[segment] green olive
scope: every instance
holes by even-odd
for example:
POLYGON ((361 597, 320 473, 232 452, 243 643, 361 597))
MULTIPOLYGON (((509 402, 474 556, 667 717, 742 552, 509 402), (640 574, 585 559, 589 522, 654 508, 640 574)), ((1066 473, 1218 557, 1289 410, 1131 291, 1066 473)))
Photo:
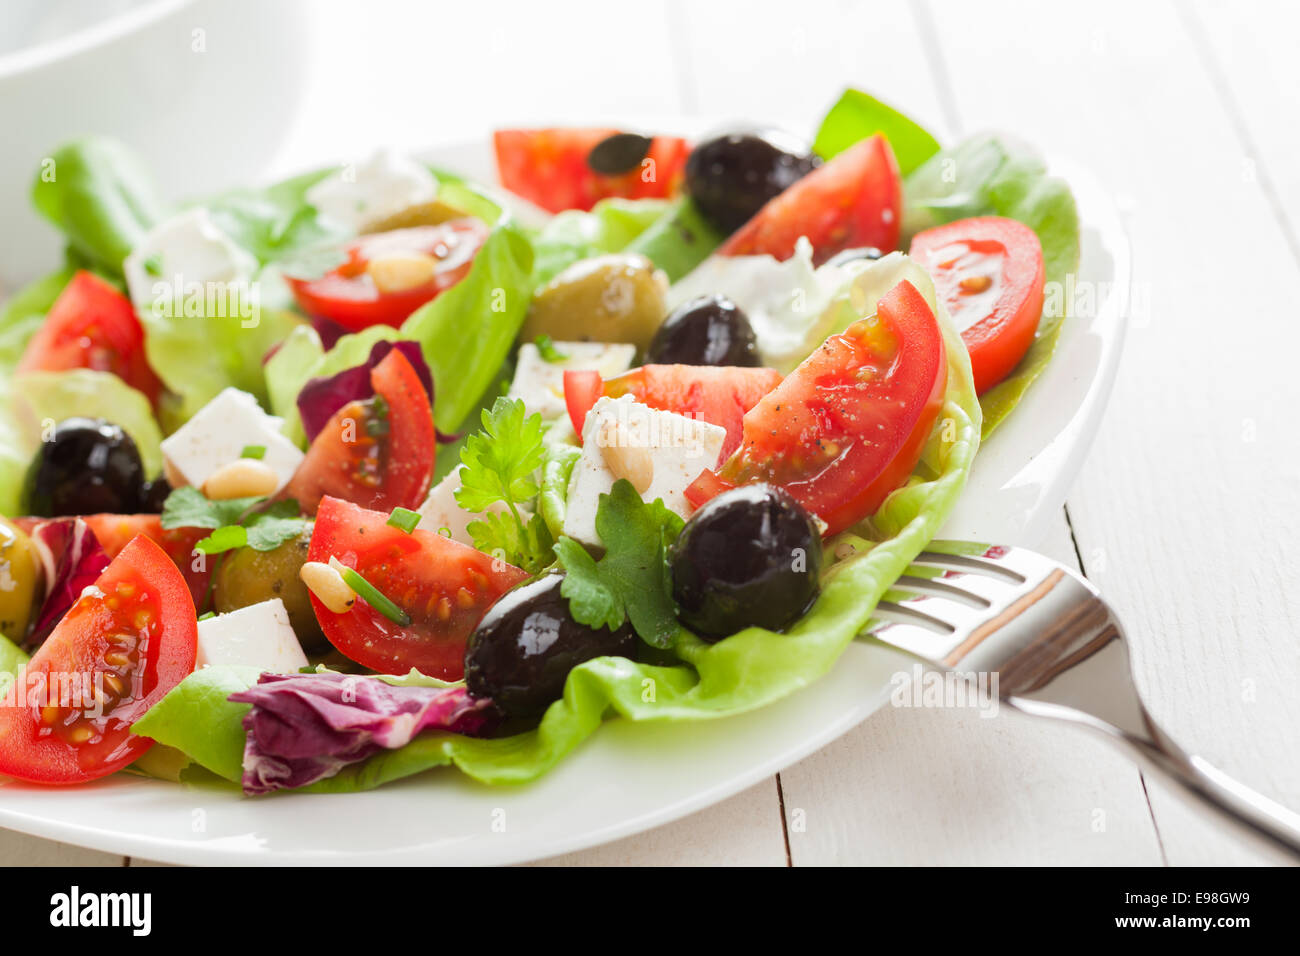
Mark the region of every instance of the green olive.
POLYGON ((311 534, 310 530, 270 551, 261 552, 249 547, 240 548, 225 555, 217 569, 213 585, 213 605, 221 614, 278 597, 282 600, 293 628, 305 651, 327 645, 310 602, 308 590, 299 577, 299 572, 307 557, 311 534))
POLYGON ((412 227, 438 225, 467 216, 467 212, 436 199, 431 201, 406 208, 398 212, 366 225, 365 233, 379 233, 412 227))
POLYGON ((644 352, 666 315, 667 278, 647 257, 637 254, 610 254, 583 260, 568 267, 535 293, 522 331, 523 341, 530 342, 542 333, 557 341, 590 341, 631 343, 644 352))
POLYGON ((7 520, 0 518, 0 634, 19 644, 24 637, 37 601, 41 594, 42 569, 35 547, 27 535, 7 520))

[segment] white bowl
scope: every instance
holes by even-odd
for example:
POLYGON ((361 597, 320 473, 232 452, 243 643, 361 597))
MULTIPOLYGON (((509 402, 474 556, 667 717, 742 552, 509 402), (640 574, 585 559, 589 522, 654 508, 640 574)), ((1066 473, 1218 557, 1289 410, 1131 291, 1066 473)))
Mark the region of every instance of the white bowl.
POLYGON ((298 1, 269 3, 246 0, 5 0, 6 33, 0 44, 0 117, 4 117, 5 148, 0 152, 0 296, 59 264, 63 240, 56 230, 39 218, 30 203, 31 186, 43 158, 64 141, 91 133, 114 136, 140 152, 165 198, 181 198, 198 182, 216 189, 254 180, 277 149, 295 113, 301 89, 303 15, 298 1))

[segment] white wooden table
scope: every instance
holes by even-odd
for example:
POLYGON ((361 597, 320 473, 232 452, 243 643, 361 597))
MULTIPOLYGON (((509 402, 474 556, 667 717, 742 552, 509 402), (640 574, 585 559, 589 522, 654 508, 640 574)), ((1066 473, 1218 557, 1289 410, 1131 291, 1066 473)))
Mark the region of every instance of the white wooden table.
MULTIPOLYGON (((315 46, 305 102, 272 175, 384 143, 413 148, 474 135, 500 123, 613 115, 673 114, 801 121, 807 129, 846 84, 873 90, 948 137, 991 126, 1018 132, 1042 148, 1087 163, 1112 190, 1125 213, 1134 248, 1134 316, 1118 381, 1099 439, 1048 541, 1025 541, 1083 570, 1119 608, 1131 635, 1139 684, 1158 721, 1224 769, 1283 803, 1300 808, 1300 562, 1300 458, 1295 440, 1300 272, 1300 64, 1294 53, 1300 10, 1294 3, 1211 0, 1188 4, 1093 0, 1064 10, 1034 2, 822 3, 731 2, 451 4, 314 3, 307 35, 315 46)), ((718 806, 648 833, 553 861, 572 864, 1235 864, 1255 861, 1125 762, 1088 738, 1014 719, 981 720, 969 711, 886 709, 822 752, 718 806)), ((0 861, 121 865, 124 859, 0 831, 0 861)))

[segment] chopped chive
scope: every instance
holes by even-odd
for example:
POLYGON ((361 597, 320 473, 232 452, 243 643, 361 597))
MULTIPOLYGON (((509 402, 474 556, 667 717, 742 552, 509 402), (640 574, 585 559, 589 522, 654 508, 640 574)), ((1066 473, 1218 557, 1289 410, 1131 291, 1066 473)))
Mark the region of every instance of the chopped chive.
POLYGON ((452 535, 451 529, 447 526, 443 526, 438 529, 438 534, 451 539, 452 535))
POLYGON ((535 343, 542 358, 549 363, 555 363, 562 362, 568 359, 568 355, 560 352, 555 346, 553 341, 549 335, 543 333, 537 335, 535 339, 535 343))
POLYGON ((387 520, 387 524, 403 531, 408 534, 412 533, 422 518, 419 513, 403 507, 397 507, 392 512, 387 520))
POLYGON ((198 621, 202 622, 213 618, 217 615, 212 611, 208 611, 198 617, 198 621))
POLYGON ((410 616, 352 568, 344 567, 341 572, 344 581, 357 595, 390 620, 402 627, 408 626, 411 622, 410 616))
POLYGON ((267 448, 263 445, 248 445, 243 448, 240 453, 240 458, 260 460, 264 458, 267 448))

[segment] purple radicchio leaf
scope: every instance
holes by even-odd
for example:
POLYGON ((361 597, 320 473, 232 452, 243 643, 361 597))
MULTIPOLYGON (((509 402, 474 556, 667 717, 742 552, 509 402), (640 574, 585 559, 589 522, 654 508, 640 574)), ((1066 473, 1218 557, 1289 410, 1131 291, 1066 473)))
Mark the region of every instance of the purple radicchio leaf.
POLYGON ((87 587, 92 586, 109 563, 109 559, 89 526, 81 518, 65 517, 42 522, 33 528, 31 535, 44 570, 44 580, 49 583, 45 598, 32 629, 21 645, 29 652, 40 646, 87 587))
POLYGON ((243 764, 243 790, 250 795, 301 787, 336 774, 343 767, 363 760, 382 749, 397 749, 408 744, 420 731, 440 730, 476 736, 492 732, 499 720, 499 713, 490 700, 471 698, 463 685, 445 688, 391 685, 378 678, 330 673, 287 675, 263 673, 255 686, 230 696, 229 701, 253 704, 242 723, 247 733, 243 764))
MULTIPOLYGON (((380 341, 375 343, 366 362, 334 374, 310 379, 301 389, 296 400, 304 430, 309 441, 313 440, 337 412, 351 402, 370 398, 375 394, 369 373, 395 348, 408 359, 421 381, 433 405, 434 385, 430 369, 417 342, 406 340, 395 341, 380 341)), ((443 443, 455 440, 460 436, 446 436, 439 432, 437 436, 438 441, 443 443)))

